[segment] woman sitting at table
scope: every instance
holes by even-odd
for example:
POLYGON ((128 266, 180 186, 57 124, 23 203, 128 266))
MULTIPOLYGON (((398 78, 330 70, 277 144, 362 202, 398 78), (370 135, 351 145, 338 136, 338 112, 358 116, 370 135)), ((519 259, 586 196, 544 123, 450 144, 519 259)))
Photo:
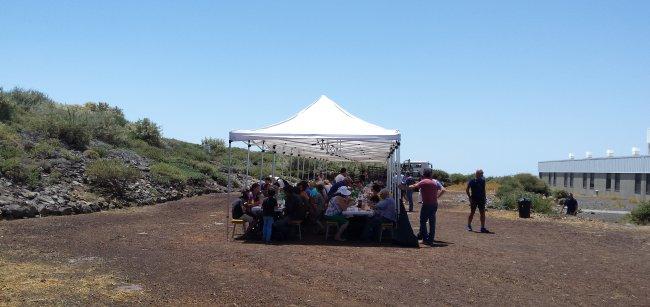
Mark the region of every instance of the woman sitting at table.
POLYGON ((332 199, 330 200, 329 205, 325 213, 325 218, 327 221, 331 221, 335 222, 339 225, 339 229, 335 235, 334 239, 338 241, 345 241, 341 236, 348 226, 350 221, 341 213, 349 207, 351 191, 345 186, 341 186, 337 191, 332 199))
POLYGON ((256 206, 261 205, 262 199, 263 194, 262 196, 261 188, 259 183, 256 182, 251 185, 250 190, 248 197, 248 204, 252 206, 256 206))
POLYGON ((374 215, 366 224, 361 238, 366 241, 370 240, 372 237, 376 237, 380 228, 382 223, 392 223, 396 222, 397 218, 396 211, 396 203, 394 199, 390 197, 390 193, 388 189, 385 188, 380 191, 379 195, 382 200, 374 206, 374 215))

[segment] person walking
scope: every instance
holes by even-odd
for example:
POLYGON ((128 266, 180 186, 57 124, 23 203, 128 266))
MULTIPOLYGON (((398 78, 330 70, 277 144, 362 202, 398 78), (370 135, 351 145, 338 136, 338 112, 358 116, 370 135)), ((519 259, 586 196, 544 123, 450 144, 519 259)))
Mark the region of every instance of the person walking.
POLYGON ((266 244, 271 243, 272 228, 274 221, 275 210, 277 206, 277 201, 275 198, 275 194, 276 192, 274 188, 270 188, 267 192, 268 196, 262 204, 263 216, 263 238, 266 244))
POLYGON ((483 170, 479 169, 475 173, 475 178, 471 179, 467 184, 466 193, 469 199, 470 203, 470 208, 471 210, 468 219, 467 227, 467 231, 472 231, 472 222, 475 212, 477 208, 479 209, 481 226, 480 233, 490 233, 485 227, 485 211, 486 199, 485 180, 483 176, 483 170))
POLYGON ((420 213, 420 234, 425 245, 433 245, 435 236, 436 220, 436 215, 438 207, 438 200, 446 191, 442 184, 439 181, 432 178, 432 169, 428 168, 423 170, 423 179, 417 183, 414 184, 407 187, 405 185, 401 185, 409 190, 420 189, 420 196, 422 200, 422 207, 420 213), (429 231, 427 231, 427 221, 429 224, 429 231))

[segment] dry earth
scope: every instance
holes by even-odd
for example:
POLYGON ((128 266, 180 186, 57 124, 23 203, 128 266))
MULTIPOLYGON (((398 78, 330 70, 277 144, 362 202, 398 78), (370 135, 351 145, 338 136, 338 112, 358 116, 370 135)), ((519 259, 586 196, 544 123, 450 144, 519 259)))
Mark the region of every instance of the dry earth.
POLYGON ((494 234, 470 233, 464 230, 467 208, 450 202, 454 195, 447 196, 438 214, 438 240, 445 241, 437 247, 403 248, 385 245, 336 244, 317 238, 277 245, 267 245, 237 241, 226 242, 224 221, 227 195, 209 195, 152 206, 82 215, 8 221, 0 221, 0 305, 42 304, 98 304, 125 305, 145 303, 157 304, 318 305, 467 305, 650 305, 650 229, 585 221, 576 218, 560 219, 541 217, 525 220, 517 219, 515 213, 494 211, 489 212, 489 225, 494 234))

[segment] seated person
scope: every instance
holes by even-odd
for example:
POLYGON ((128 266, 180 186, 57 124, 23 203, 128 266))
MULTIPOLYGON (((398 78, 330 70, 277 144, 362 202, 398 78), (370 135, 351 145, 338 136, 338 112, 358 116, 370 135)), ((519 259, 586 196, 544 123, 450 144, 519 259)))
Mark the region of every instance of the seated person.
POLYGON ((250 191, 244 190, 239 198, 233 202, 232 207, 232 219, 239 219, 243 220, 247 223, 249 228, 254 220, 253 216, 246 214, 248 210, 246 202, 248 198, 249 192, 250 191))
POLYGON ((265 177, 261 183, 261 190, 262 194, 264 197, 268 197, 268 192, 269 190, 272 186, 272 181, 271 177, 265 177))
POLYGON ((366 241, 378 235, 378 231, 380 231, 381 224, 386 223, 392 223, 396 222, 397 218, 396 211, 396 203, 394 199, 390 197, 390 193, 388 189, 385 188, 381 190, 379 195, 382 200, 374 206, 374 215, 366 224, 361 238, 366 241))
POLYGON ((346 186, 341 186, 330 201, 325 213, 325 217, 326 221, 334 221, 339 225, 339 229, 335 235, 334 239, 338 241, 345 241, 341 236, 349 224, 348 219, 341 213, 348 208, 350 201, 349 195, 350 197, 351 193, 346 186))
POLYGON ((349 187, 352 183, 352 182, 351 178, 347 177, 342 180, 334 184, 330 189, 327 196, 328 196, 328 200, 329 199, 333 198, 336 193, 337 193, 339 188, 344 186, 349 187))
POLYGON ((576 199, 574 197, 572 193, 570 193, 568 198, 565 200, 564 204, 566 205, 567 209, 566 215, 577 215, 578 203, 576 199))
POLYGON ((247 202, 252 206, 256 206, 261 205, 262 201, 262 197, 261 188, 259 183, 256 182, 251 185, 250 190, 248 194, 248 197, 247 202))
POLYGON ((371 194, 368 198, 372 204, 377 204, 381 199, 379 195, 381 190, 381 186, 379 184, 375 183, 373 183, 371 190, 371 194))

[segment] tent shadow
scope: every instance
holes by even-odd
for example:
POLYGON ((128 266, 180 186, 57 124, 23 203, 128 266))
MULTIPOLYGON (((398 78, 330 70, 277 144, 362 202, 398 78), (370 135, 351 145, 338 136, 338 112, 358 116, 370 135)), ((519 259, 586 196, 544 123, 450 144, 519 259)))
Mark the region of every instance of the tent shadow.
MULTIPOLYGON (((307 238, 303 237, 302 241, 296 238, 282 241, 272 241, 270 245, 282 246, 286 245, 319 246, 335 246, 380 248, 419 248, 394 244, 388 239, 384 239, 381 243, 374 241, 373 242, 367 241, 349 240, 342 242, 330 239, 326 241, 322 238, 311 237, 307 238)), ((261 245, 266 245, 262 240, 235 240, 244 244, 261 245)))

